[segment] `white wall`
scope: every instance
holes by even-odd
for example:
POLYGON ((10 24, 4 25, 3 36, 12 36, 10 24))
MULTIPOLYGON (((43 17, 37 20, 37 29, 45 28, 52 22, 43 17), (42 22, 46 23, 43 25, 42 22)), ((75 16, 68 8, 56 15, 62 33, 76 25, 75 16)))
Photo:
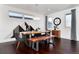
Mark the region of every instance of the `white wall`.
MULTIPOLYGON (((63 11, 57 12, 48 16, 51 17, 54 19, 56 17, 60 17, 61 19, 61 23, 58 27, 61 31, 61 37, 64 38, 70 39, 70 32, 69 30, 68 32, 69 28, 66 28, 65 25, 65 14, 70 13, 70 10, 65 10, 63 11)), ((53 27, 54 27, 54 26, 53 25, 53 27)))
MULTIPOLYGON (((12 39, 6 39, 10 37, 13 29, 18 25, 22 25, 22 27, 24 22, 30 23, 28 24, 31 25, 35 28, 39 27, 42 29, 40 30, 45 30, 45 16, 44 15, 40 15, 32 12, 21 9, 8 6, 4 5, 0 5, 0 42, 3 42, 12 41, 12 39), (28 20, 13 18, 9 18, 8 15, 8 10, 11 10, 21 12, 28 14, 30 14, 40 17, 40 20, 28 20)), ((76 7, 69 9, 54 13, 53 13, 47 16, 54 18, 53 19, 56 17, 60 17, 62 21, 61 26, 60 24, 59 29, 61 29, 61 37, 64 38, 70 39, 70 28, 66 28, 65 25, 65 14, 69 13, 72 11, 70 10, 76 8, 76 17, 77 21, 76 19, 77 34, 77 39, 79 42, 79 7, 76 7)))
POLYGON ((2 42, 6 41, 4 42, 9 41, 7 38, 10 37, 13 30, 17 25, 22 25, 23 27, 23 23, 26 22, 30 25, 32 25, 34 29, 35 28, 40 27, 42 29, 40 30, 45 30, 45 17, 42 15, 41 15, 31 12, 21 9, 8 6, 4 5, 0 5, 0 42, 2 42), (16 11, 28 14, 32 14, 32 15, 40 17, 40 20, 27 20, 14 18, 9 18, 8 15, 8 11, 11 10, 16 11))
POLYGON ((76 27, 77 34, 76 32, 77 36, 77 40, 79 41, 79 7, 76 7, 77 11, 76 12, 76 20, 77 18, 76 23, 76 25, 77 29, 76 27))
POLYGON ((65 10, 59 12, 53 13, 47 16, 54 18, 53 19, 56 17, 60 17, 62 21, 61 26, 60 24, 59 28, 61 31, 61 37, 63 38, 70 39, 71 37, 70 38, 71 34, 71 28, 66 28, 66 27, 65 23, 66 25, 65 21, 66 23, 65 18, 65 14, 72 12, 71 11, 71 9, 76 9, 76 30, 77 34, 76 32, 77 36, 77 41, 79 41, 79 7, 78 6, 76 7, 65 10))

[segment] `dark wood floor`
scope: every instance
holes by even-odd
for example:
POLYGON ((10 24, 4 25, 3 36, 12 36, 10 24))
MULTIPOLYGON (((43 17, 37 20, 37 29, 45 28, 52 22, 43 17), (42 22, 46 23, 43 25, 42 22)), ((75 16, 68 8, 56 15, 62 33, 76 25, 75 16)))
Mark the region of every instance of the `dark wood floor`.
POLYGON ((54 47, 51 43, 49 46, 43 47, 45 46, 40 47, 40 50, 37 52, 26 46, 22 44, 19 49, 16 50, 16 46, 15 42, 14 42, 0 43, 0 54, 78 54, 79 52, 79 42, 73 41, 71 41, 67 39, 55 39, 56 43, 56 44, 54 47))

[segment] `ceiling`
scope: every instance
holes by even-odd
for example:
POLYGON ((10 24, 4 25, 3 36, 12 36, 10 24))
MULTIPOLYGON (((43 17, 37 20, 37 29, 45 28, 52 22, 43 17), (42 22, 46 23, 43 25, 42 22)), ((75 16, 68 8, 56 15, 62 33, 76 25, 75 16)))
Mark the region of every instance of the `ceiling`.
POLYGON ((24 9, 28 11, 33 12, 40 14, 46 15, 56 12, 70 8, 77 6, 79 5, 77 4, 9 4, 8 6, 19 8, 24 9))

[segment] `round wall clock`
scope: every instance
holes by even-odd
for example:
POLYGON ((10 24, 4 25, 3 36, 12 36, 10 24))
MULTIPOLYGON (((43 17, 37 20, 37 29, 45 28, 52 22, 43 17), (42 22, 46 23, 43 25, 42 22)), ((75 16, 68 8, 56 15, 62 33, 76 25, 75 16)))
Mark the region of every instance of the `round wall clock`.
POLYGON ((62 24, 61 23, 61 19, 58 17, 56 17, 53 22, 55 26, 54 25, 54 30, 56 30, 58 25, 62 24))
POLYGON ((58 17, 56 17, 53 22, 55 26, 57 26, 61 24, 61 19, 58 17))

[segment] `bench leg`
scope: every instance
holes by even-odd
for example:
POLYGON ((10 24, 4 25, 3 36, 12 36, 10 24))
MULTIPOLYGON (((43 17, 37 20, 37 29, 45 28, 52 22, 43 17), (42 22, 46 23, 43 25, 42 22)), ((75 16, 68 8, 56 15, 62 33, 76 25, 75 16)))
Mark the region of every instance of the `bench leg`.
POLYGON ((31 47, 32 42, 29 42, 29 47, 31 47))
POLYGON ((39 42, 32 42, 32 49, 36 51, 39 51, 39 42), (35 44, 35 43, 36 43, 37 44, 35 44), (36 48, 35 46, 36 45, 36 48))
POLYGON ((47 43, 50 43, 50 41, 51 40, 47 39, 47 43))
POLYGON ((34 42, 32 42, 32 49, 34 49, 34 42))
POLYGON ((36 42, 36 51, 40 50, 39 49, 39 42, 36 42))

